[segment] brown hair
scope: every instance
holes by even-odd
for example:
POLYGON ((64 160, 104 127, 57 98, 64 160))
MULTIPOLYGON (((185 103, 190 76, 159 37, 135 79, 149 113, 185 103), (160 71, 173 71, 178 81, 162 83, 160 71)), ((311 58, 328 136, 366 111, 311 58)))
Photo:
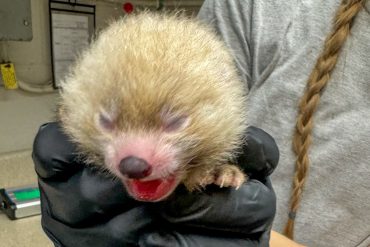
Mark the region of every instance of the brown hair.
POLYGON ((337 62, 341 50, 350 32, 354 20, 357 14, 364 6, 366 0, 343 0, 336 14, 333 29, 325 41, 324 47, 322 52, 318 58, 314 68, 309 77, 305 91, 300 101, 295 132, 293 138, 293 149, 297 157, 293 182, 292 192, 290 200, 290 208, 289 217, 284 232, 286 236, 292 239, 294 238, 294 221, 301 199, 304 185, 306 181, 309 165, 308 151, 312 140, 313 116, 319 103, 321 94, 328 82, 337 62))

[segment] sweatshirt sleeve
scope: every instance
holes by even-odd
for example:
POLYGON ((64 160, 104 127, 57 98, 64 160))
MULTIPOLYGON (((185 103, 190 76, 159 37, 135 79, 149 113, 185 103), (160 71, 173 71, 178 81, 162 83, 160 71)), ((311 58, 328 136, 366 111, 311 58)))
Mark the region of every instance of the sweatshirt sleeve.
POLYGON ((198 14, 198 19, 215 29, 230 50, 232 55, 233 56, 238 70, 243 81, 248 84, 248 88, 251 88, 253 83, 252 72, 252 61, 251 57, 252 55, 250 34, 251 32, 251 18, 253 1, 226 1, 206 0, 203 5, 198 14))

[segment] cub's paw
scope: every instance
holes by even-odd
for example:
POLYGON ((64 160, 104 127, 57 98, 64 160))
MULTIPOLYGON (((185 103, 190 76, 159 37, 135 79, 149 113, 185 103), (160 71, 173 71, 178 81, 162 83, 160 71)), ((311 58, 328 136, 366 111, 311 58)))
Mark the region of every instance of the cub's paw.
POLYGON ((233 165, 226 164, 216 168, 215 170, 206 173, 202 179, 201 184, 202 188, 203 187, 210 184, 215 184, 221 187, 235 187, 237 190, 247 179, 247 177, 237 166, 233 165))

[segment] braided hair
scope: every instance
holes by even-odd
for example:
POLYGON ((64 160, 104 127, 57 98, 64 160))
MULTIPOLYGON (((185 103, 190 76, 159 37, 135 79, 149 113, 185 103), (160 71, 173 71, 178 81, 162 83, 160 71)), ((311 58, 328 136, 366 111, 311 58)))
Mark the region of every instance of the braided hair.
POLYGON ((293 179, 292 193, 290 199, 290 208, 288 220, 284 230, 284 235, 291 239, 294 239, 294 221, 302 196, 303 189, 305 184, 310 164, 308 154, 312 139, 313 117, 319 103, 321 95, 327 84, 336 65, 341 49, 350 33, 353 22, 356 16, 364 6, 366 0, 343 0, 336 14, 332 31, 326 39, 324 45, 323 51, 318 58, 314 68, 309 77, 307 82, 307 86, 301 99, 299 105, 299 110, 296 122, 295 132, 293 138, 293 149, 296 155, 295 173, 293 179))

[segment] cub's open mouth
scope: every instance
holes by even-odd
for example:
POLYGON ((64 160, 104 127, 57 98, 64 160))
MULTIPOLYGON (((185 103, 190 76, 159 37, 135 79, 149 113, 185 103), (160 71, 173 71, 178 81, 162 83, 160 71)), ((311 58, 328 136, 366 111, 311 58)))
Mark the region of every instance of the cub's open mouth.
POLYGON ((173 175, 166 178, 151 180, 145 181, 138 179, 129 179, 125 181, 126 188, 131 196, 136 200, 152 202, 159 201, 164 199, 176 188, 178 184, 178 179, 173 175))

